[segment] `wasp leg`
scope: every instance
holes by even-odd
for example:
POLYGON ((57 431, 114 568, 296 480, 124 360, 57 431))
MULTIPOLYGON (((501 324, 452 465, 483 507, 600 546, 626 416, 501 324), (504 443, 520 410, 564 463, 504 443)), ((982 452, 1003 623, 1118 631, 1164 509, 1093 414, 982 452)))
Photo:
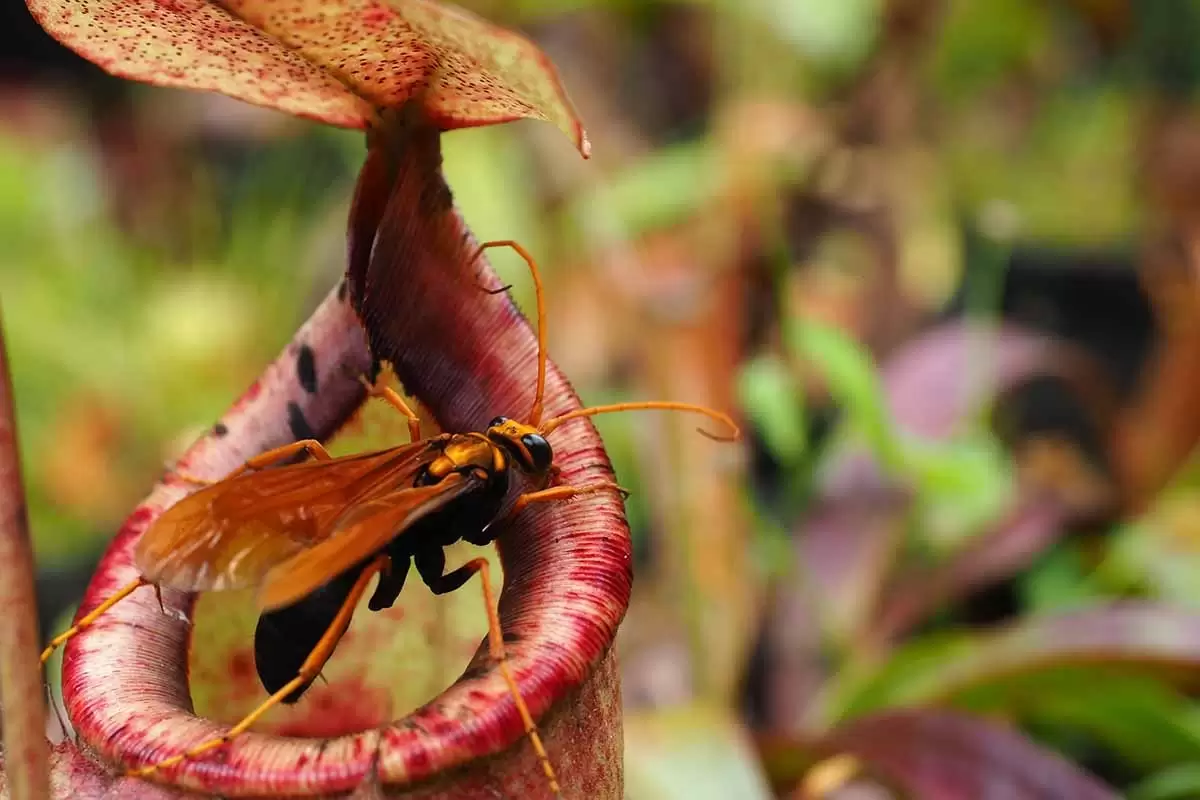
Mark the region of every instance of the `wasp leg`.
POLYGON ((531 714, 508 667, 503 638, 495 602, 492 592, 488 561, 483 558, 474 559, 448 573, 443 574, 445 562, 444 551, 439 547, 431 547, 416 554, 414 560, 419 573, 434 594, 444 594, 459 588, 476 572, 480 574, 489 627, 489 655, 497 665, 513 699, 530 741, 540 762, 551 789, 556 797, 561 797, 561 790, 554 770, 531 714))
POLYGON ((138 588, 149 582, 140 576, 138 579, 124 586, 67 630, 52 639, 43 651, 40 658, 41 663, 45 664, 56 649, 81 632, 87 629, 101 616, 117 603, 126 597, 138 588))
POLYGON ((410 408, 401 395, 389 387, 370 382, 366 377, 360 376, 360 381, 365 385, 370 396, 380 398, 387 402, 407 418, 411 442, 415 442, 421 440, 420 421, 416 413, 410 408))
POLYGON ((183 481, 201 486, 211 486, 219 483, 221 479, 213 479, 200 477, 184 471, 175 469, 170 469, 169 474, 183 481))
POLYGON ((442 546, 431 546, 420 550, 412 558, 422 579, 433 593, 437 595, 447 594, 456 590, 466 583, 479 569, 475 562, 483 562, 480 558, 467 563, 448 573, 443 574, 445 566, 445 555, 442 546))
POLYGON ((321 461, 327 461, 333 458, 321 443, 314 439, 303 439, 262 453, 249 459, 242 465, 227 475, 225 479, 233 478, 250 470, 258 470, 268 468, 295 457, 302 452, 309 457, 321 461))
POLYGON ((348 627, 358 603, 372 578, 383 568, 387 560, 387 556, 380 556, 363 570, 346 598, 337 615, 311 653, 301 666, 298 675, 277 691, 223 735, 204 742, 182 753, 145 767, 130 770, 127 774, 133 777, 145 777, 159 770, 171 767, 183 761, 221 747, 247 730, 266 712, 280 703, 294 691, 315 679, 331 656, 338 642, 348 627))
POLYGON ((406 556, 402 558, 393 557, 388 567, 380 576, 380 580, 373 594, 368 603, 369 610, 376 611, 391 608, 403 589, 411 564, 411 558, 406 556))
POLYGON ((221 479, 202 478, 179 470, 171 471, 174 475, 186 481, 203 485, 213 485, 237 476, 251 470, 265 469, 290 459, 302 452, 314 459, 324 461, 331 460, 332 457, 320 442, 314 439, 304 439, 266 451, 253 457, 221 479))
POLYGON ((510 516, 515 515, 531 504, 556 500, 570 499, 584 495, 607 491, 614 491, 626 497, 630 494, 628 490, 614 483, 604 483, 584 486, 557 486, 520 495, 509 512, 510 516))

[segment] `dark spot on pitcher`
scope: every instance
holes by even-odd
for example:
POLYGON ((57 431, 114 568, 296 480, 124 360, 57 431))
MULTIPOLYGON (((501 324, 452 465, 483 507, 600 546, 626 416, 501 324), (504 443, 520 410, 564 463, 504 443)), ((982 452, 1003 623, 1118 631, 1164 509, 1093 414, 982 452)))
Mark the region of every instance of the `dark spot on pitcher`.
POLYGON ((298 404, 294 402, 290 402, 287 407, 289 428, 295 440, 310 439, 316 439, 315 432, 305 417, 303 411, 298 404))
POLYGON ((306 392, 313 394, 317 393, 318 383, 315 359, 315 353, 309 345, 305 344, 300 347, 296 361, 296 369, 299 382, 306 392))

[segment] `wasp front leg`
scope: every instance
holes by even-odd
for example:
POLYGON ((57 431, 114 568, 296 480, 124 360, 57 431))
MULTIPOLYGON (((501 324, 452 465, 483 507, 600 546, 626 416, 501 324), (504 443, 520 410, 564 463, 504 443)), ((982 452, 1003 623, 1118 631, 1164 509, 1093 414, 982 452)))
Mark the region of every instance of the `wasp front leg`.
POLYGON ((630 495, 630 491, 615 483, 603 483, 581 486, 574 486, 570 485, 556 486, 520 495, 509 513, 511 517, 533 504, 557 500, 566 500, 590 494, 608 491, 616 492, 624 498, 630 495))

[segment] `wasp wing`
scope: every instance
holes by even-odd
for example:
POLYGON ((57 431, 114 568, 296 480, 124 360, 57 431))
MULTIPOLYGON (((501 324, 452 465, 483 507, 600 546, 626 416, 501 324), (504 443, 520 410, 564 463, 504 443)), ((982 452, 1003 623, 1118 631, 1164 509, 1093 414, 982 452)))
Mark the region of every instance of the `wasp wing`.
POLYGON ((360 501, 339 520, 330 536, 320 543, 295 555, 269 571, 259 593, 259 607, 268 612, 290 605, 311 594, 337 576, 374 555, 421 518, 482 486, 482 481, 472 475, 452 473, 434 485, 400 489, 360 501))
POLYGON ((164 512, 141 537, 135 551, 135 562, 145 579, 160 585, 187 591, 212 591, 257 586, 272 568, 330 537, 340 521, 360 500, 412 485, 418 470, 440 452, 428 440, 389 450, 265 469, 223 481, 189 495, 164 512))

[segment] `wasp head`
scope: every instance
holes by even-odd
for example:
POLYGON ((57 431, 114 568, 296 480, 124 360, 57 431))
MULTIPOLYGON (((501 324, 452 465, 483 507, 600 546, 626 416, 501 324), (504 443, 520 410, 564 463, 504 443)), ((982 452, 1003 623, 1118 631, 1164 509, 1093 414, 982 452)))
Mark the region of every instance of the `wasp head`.
POLYGON ((553 451, 548 441, 537 429, 529 425, 502 416, 494 419, 488 426, 485 434, 489 440, 503 448, 513 459, 516 464, 524 473, 538 476, 547 474, 553 462, 553 451))

